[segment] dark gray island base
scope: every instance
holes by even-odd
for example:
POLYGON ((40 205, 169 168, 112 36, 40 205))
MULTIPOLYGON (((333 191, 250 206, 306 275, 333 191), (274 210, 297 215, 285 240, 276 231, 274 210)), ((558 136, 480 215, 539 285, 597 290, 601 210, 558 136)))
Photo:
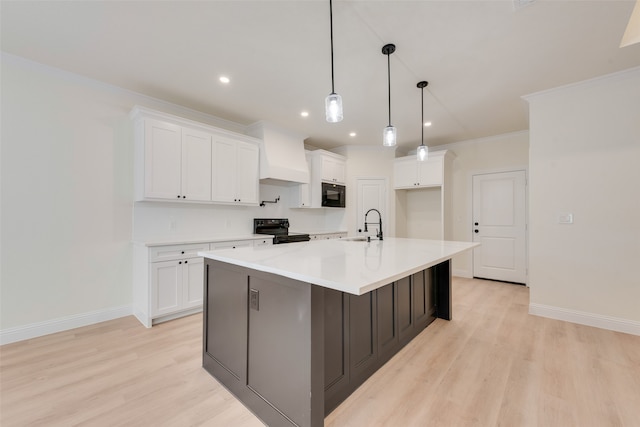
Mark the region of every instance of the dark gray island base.
POLYGON ((360 296, 334 290, 273 274, 210 259, 205 259, 203 366, 265 423, 270 426, 323 426, 325 415, 334 409, 370 376, 437 317, 451 320, 451 269, 449 260, 400 279, 360 296))

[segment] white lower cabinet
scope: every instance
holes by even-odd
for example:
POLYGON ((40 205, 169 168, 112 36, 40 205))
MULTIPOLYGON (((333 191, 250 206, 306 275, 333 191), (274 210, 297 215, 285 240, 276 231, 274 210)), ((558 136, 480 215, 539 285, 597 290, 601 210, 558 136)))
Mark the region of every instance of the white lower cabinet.
POLYGON ((254 240, 241 240, 239 241, 230 241, 216 242, 211 244, 211 250, 220 249, 233 249, 243 247, 247 247, 254 246, 254 240))
POLYGON ((134 314, 144 326, 150 327, 154 324, 202 311, 203 301, 204 259, 198 256, 197 252, 218 249, 225 249, 272 244, 272 238, 250 238, 252 239, 209 242, 205 243, 150 246, 143 244, 134 244, 134 314))
POLYGON ((151 263, 151 282, 152 286, 151 293, 153 297, 151 301, 151 314, 153 318, 192 308, 201 307, 203 302, 203 288, 204 260, 200 257, 180 260, 156 262, 151 263))

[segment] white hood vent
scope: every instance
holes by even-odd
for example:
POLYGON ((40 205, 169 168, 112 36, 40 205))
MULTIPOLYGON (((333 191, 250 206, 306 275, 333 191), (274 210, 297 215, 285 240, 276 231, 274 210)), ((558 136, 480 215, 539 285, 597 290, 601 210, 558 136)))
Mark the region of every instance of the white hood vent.
POLYGON ((309 183, 310 177, 305 156, 304 145, 304 137, 264 121, 261 121, 248 126, 246 133, 261 140, 260 147, 260 180, 272 180, 303 183, 309 183))

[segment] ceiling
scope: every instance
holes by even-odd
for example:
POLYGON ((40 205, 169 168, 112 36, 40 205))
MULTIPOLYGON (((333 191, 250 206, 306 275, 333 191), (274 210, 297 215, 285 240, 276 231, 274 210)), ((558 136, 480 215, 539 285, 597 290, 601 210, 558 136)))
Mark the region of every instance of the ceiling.
POLYGON ((333 1, 335 90, 344 98, 344 121, 332 125, 324 119, 324 99, 331 91, 329 0, 266 1, 5 1, 1 3, 1 39, 3 51, 246 125, 263 119, 305 135, 307 144, 328 149, 344 145, 381 145, 383 128, 388 124, 387 59, 381 52, 382 45, 394 42, 397 51, 390 56, 391 78, 391 123, 398 128, 398 147, 405 152, 415 147, 421 139, 420 90, 415 85, 422 80, 430 82, 424 93, 425 118, 434 124, 425 130, 426 144, 431 146, 528 129, 528 108, 521 96, 640 65, 640 44, 618 48, 635 3, 628 1, 535 1, 517 9, 512 1, 428 1, 333 1), (218 82, 221 74, 232 79, 227 85, 218 82), (305 119, 299 114, 304 110, 310 114, 305 119))

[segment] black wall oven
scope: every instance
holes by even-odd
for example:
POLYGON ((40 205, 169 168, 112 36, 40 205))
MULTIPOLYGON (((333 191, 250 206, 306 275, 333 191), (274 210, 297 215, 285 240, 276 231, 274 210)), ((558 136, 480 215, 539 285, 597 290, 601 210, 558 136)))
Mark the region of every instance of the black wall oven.
POLYGON ((346 187, 342 185, 330 183, 326 183, 322 182, 322 207, 326 207, 345 208, 346 200, 346 187))

